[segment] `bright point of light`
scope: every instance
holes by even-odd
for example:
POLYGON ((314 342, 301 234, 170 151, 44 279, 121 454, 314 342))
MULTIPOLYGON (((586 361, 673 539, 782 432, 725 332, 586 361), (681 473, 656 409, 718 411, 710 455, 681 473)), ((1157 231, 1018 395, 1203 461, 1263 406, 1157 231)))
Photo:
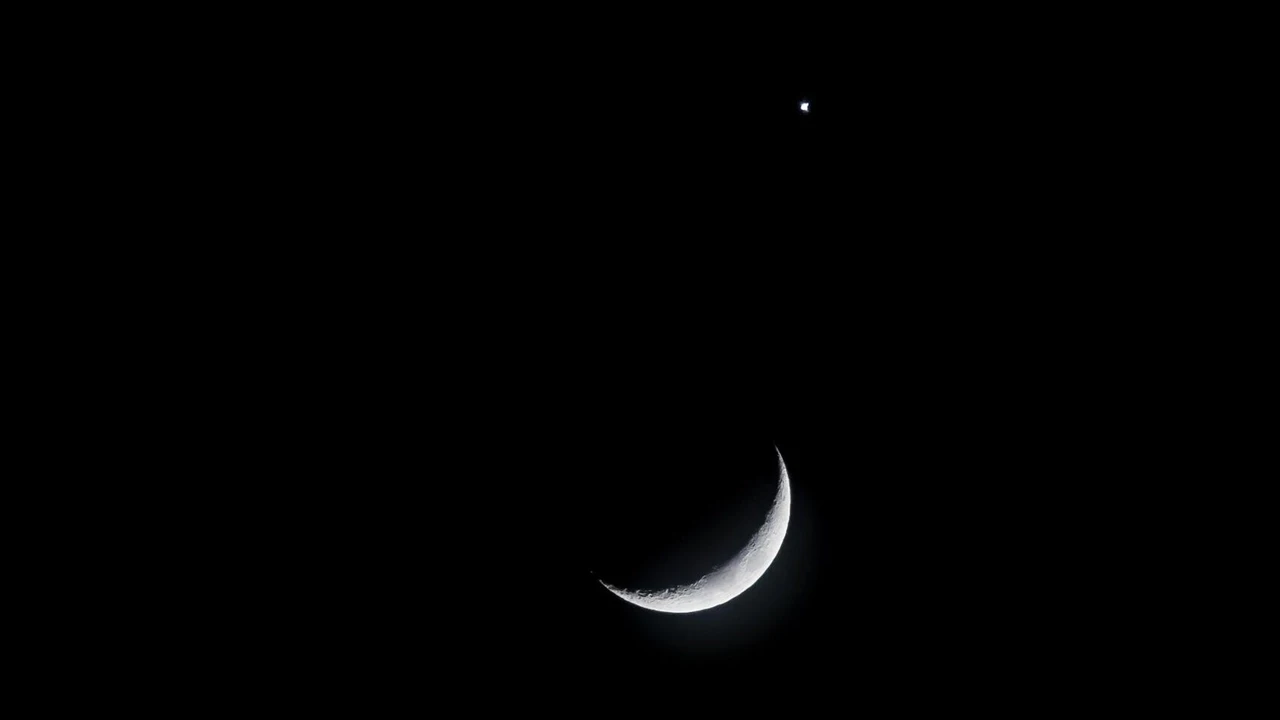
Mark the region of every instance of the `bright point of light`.
POLYGON ((800 108, 801 112, 805 113, 809 113, 809 101, 802 101, 800 104, 800 108))

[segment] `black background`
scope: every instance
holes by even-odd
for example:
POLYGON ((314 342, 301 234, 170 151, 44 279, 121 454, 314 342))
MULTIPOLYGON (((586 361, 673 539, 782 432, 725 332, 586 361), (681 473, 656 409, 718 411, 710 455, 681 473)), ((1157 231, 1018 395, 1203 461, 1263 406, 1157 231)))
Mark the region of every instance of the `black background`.
POLYGON ((1128 591, 1151 566, 1145 538, 1123 528, 1151 497, 1139 474, 1143 452, 1169 452, 1134 417, 1161 403, 1159 362, 1128 351, 1155 322, 1139 297, 1113 304, 1150 260, 1141 240, 1116 241, 1107 204, 1142 202, 1125 184, 1142 121, 1125 111, 1125 82, 1033 51, 1039 36, 985 51, 937 26, 868 24, 830 44, 782 28, 724 43, 659 41, 642 33, 507 46, 489 36, 472 55, 378 33, 344 51, 294 52, 248 89, 255 101, 215 108, 225 192, 263 210, 262 217, 208 220, 245 267, 212 303, 244 313, 231 330, 244 344, 198 348, 220 368, 207 383, 229 415, 216 436, 222 446, 261 453, 219 469, 235 479, 232 541, 249 558, 218 596, 242 661, 305 693, 347 692, 360 703, 463 688, 479 704, 672 710, 680 694, 749 707, 775 694, 822 703, 859 698, 880 709, 951 703, 967 697, 1069 696, 1072 685, 1116 683, 1138 643, 1150 650, 1150 608, 1128 591), (690 580, 735 552, 768 505, 776 446, 789 466, 795 503, 783 552, 756 586, 725 606, 687 616, 650 613, 622 602, 599 585, 690 580))

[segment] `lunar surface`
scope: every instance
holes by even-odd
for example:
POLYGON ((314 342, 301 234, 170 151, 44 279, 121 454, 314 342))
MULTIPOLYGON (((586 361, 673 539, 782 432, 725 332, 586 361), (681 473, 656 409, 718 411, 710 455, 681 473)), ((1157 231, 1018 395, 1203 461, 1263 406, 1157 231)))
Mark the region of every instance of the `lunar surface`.
POLYGON ((601 580, 605 587, 622 599, 646 609, 670 613, 692 613, 721 605, 738 596, 755 584, 769 567, 779 552, 788 527, 790 512, 790 495, 789 480, 785 464, 779 452, 778 457, 779 477, 777 494, 763 524, 741 551, 728 562, 691 584, 655 591, 621 589, 601 580))

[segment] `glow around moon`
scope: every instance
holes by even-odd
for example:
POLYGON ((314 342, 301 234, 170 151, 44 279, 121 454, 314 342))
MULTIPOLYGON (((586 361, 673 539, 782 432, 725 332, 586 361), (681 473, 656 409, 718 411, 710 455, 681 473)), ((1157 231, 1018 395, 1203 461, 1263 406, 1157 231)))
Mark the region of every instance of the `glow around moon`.
POLYGON ((655 591, 639 591, 617 588, 601 580, 602 584, 620 598, 638 606, 651 610, 670 613, 690 613, 708 609, 725 603, 743 593, 760 579, 776 557, 780 549, 788 527, 790 514, 790 496, 789 479, 784 461, 778 452, 779 477, 777 494, 763 524, 743 549, 728 562, 691 584, 655 591))

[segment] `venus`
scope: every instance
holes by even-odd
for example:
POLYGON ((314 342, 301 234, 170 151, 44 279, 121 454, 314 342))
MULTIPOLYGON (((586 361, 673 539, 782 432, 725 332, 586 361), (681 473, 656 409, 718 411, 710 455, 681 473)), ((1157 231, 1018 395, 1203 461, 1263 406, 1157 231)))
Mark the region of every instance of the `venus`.
POLYGON ((642 608, 666 613, 691 613, 722 605, 743 593, 758 581, 776 558, 786 533, 790 516, 790 491, 788 473, 780 452, 778 452, 779 481, 776 496, 761 526, 742 550, 728 562, 712 571, 694 583, 655 591, 640 591, 617 588, 601 580, 602 584, 617 596, 642 608))

